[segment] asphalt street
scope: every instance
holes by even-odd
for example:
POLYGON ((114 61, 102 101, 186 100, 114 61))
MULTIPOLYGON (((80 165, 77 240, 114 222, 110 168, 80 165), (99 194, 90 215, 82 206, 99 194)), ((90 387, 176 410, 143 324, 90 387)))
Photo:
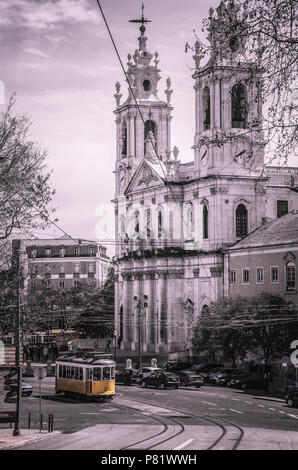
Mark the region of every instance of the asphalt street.
MULTIPOLYGON (((25 445, 18 449, 59 450, 93 450, 134 449, 179 450, 224 449, 231 450, 235 448, 248 450, 298 449, 298 408, 288 408, 283 399, 267 396, 262 391, 253 393, 225 387, 204 386, 199 389, 164 390, 118 385, 116 396, 112 403, 100 403, 96 401, 85 402, 73 400, 60 395, 55 395, 54 378, 45 378, 42 383, 42 411, 44 419, 44 429, 47 429, 47 418, 50 413, 54 415, 54 430, 62 432, 55 437, 25 445)), ((23 398, 22 413, 22 428, 27 429, 29 412, 31 419, 31 428, 39 428, 38 415, 39 400, 38 391, 38 379, 25 378, 27 382, 32 382, 34 389, 32 396, 23 398)))

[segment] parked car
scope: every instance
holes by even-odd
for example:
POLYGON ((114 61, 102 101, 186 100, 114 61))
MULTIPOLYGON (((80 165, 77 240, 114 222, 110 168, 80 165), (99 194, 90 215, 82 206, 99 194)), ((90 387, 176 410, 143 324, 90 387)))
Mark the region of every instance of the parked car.
POLYGON ((205 374, 205 381, 209 383, 216 383, 216 379, 217 375, 225 370, 225 368, 221 367, 223 368, 217 368, 213 369, 209 372, 205 374))
POLYGON ((215 369, 218 368, 224 368, 224 365, 219 363, 203 363, 199 364, 195 364, 189 368, 192 370, 204 375, 205 376, 210 372, 215 369))
POLYGON ((143 367, 139 369, 138 370, 137 382, 139 382, 144 378, 148 376, 153 372, 158 371, 163 371, 163 369, 162 368, 150 367, 143 367))
POLYGON ((178 371, 175 373, 179 376, 181 386, 194 386, 198 388, 200 388, 200 386, 204 384, 204 378, 202 375, 198 374, 194 371, 190 370, 184 370, 182 371, 178 371))
POLYGON ((170 372, 165 371, 161 370, 156 370, 158 371, 151 372, 151 374, 141 379, 140 384, 143 387, 152 386, 158 388, 166 389, 167 388, 174 388, 178 389, 180 384, 179 378, 177 375, 170 372))
POLYGON ((189 362, 183 361, 167 361, 163 366, 164 370, 174 372, 188 369, 192 366, 191 365, 189 362))
MULTIPOLYGON (((6 395, 5 402, 11 403, 15 403, 17 400, 17 383, 13 383, 11 384, 4 385, 4 390, 7 390, 8 392, 6 395)), ((22 382, 22 396, 28 396, 32 395, 33 389, 32 385, 26 382, 22 382)))
POLYGON ((116 383, 122 383, 125 385, 132 385, 133 383, 137 383, 138 375, 138 370, 136 369, 126 368, 128 369, 125 369, 116 373, 116 383))
POLYGON ((227 385, 230 381, 233 375, 234 375, 240 372, 239 371, 238 369, 227 368, 214 374, 215 382, 216 384, 221 385, 227 385))
POLYGON ((294 407, 298 405, 298 388, 293 386, 288 388, 287 391, 285 399, 286 404, 290 407, 294 407))
POLYGON ((232 376, 231 377, 230 382, 230 386, 233 387, 240 388, 244 390, 248 388, 257 389, 264 388, 264 381, 261 379, 256 378, 252 377, 249 373, 245 372, 246 371, 242 372, 239 371, 239 373, 232 376))

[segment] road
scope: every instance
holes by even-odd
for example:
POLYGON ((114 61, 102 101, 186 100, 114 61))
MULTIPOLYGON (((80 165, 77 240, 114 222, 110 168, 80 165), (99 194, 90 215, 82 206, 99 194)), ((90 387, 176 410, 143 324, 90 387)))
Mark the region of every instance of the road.
MULTIPOLYGON (((48 428, 46 421, 49 413, 54 414, 54 426, 56 431, 61 431, 60 435, 18 448, 26 450, 96 450, 141 449, 168 450, 201 450, 205 449, 222 450, 244 449, 249 450, 275 450, 279 449, 290 450, 298 449, 298 409, 288 407, 282 399, 270 397, 262 393, 250 393, 224 387, 204 386, 199 389, 162 390, 135 386, 117 386, 117 394, 112 403, 84 402, 69 399, 61 395, 55 396, 54 389, 54 378, 47 378, 43 380, 42 395, 42 410, 45 422, 44 429, 48 428)), ((31 426, 38 429, 38 379, 25 379, 34 385, 33 397, 23 398, 22 415, 22 427, 27 428, 29 411, 31 415, 31 426)))

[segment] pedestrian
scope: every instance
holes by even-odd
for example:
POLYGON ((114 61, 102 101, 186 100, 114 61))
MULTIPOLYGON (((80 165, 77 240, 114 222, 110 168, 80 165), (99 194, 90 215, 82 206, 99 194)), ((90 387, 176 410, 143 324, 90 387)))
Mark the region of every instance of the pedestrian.
POLYGON ((110 352, 110 349, 111 339, 109 339, 106 345, 105 352, 108 351, 110 352))
POLYGON ((270 371, 266 371, 264 375, 264 381, 266 393, 269 393, 269 385, 271 382, 271 376, 270 371))
POLYGON ((42 353, 43 351, 43 360, 46 361, 47 361, 48 357, 48 349, 46 345, 44 345, 43 349, 42 353))

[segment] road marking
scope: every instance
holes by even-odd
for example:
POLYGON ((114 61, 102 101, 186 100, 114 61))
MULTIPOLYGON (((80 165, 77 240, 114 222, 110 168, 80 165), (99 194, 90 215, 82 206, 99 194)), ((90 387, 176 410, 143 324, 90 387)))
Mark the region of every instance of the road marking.
POLYGON ((239 399, 235 398, 230 398, 235 401, 241 401, 239 399))
POLYGON ((188 439, 188 440, 181 444, 172 450, 179 450, 185 447, 191 442, 195 439, 188 439))
POLYGON ((246 401, 244 402, 248 404, 254 404, 252 402, 246 401))
POLYGON ((263 407, 264 408, 266 406, 258 404, 257 406, 259 407, 263 407))
POLYGON ((237 410, 231 409, 228 410, 241 414, 243 414, 243 412, 237 410))
POLYGON ((287 416, 294 417, 292 418, 298 419, 298 416, 291 414, 287 414, 287 416))
POLYGON ((223 395, 219 395, 220 397, 225 398, 227 397, 223 395))
POLYGON ((218 406, 216 404, 204 401, 202 401, 202 403, 211 405, 216 406, 218 406))
POLYGON ((276 411, 276 409, 270 408, 268 409, 271 410, 276 411))
POLYGON ((286 413, 282 411, 281 411, 278 412, 284 414, 286 413))

